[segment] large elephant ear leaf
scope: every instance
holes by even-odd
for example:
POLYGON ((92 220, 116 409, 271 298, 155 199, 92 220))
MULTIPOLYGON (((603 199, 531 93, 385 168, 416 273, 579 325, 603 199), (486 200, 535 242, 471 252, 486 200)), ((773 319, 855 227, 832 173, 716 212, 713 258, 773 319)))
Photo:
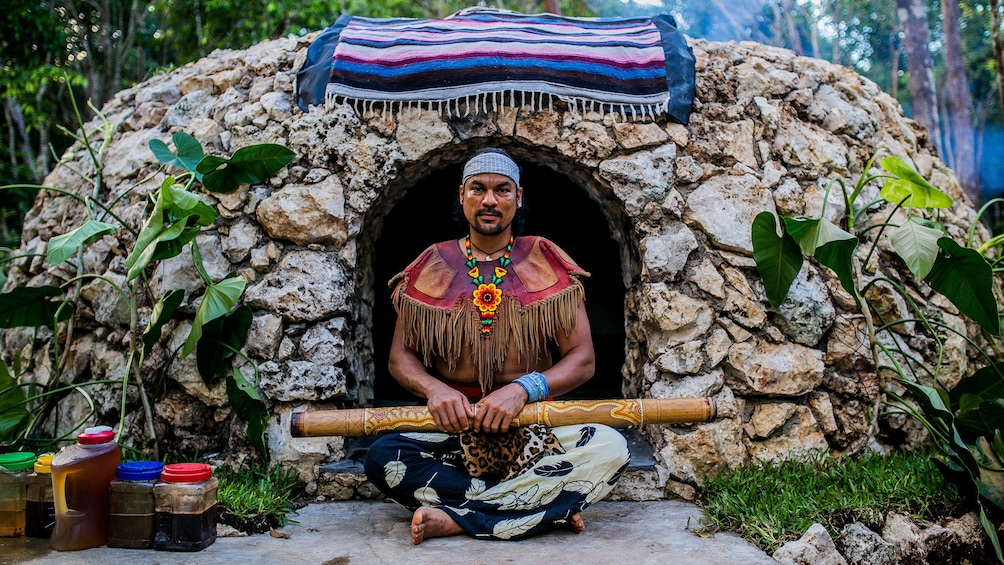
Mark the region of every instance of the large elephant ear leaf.
POLYGON ((180 305, 184 298, 186 292, 182 289, 176 289, 171 291, 163 298, 155 303, 152 309, 148 325, 142 337, 144 345, 144 354, 148 355, 156 342, 160 339, 163 326, 171 319, 174 313, 180 305))
POLYGON ((204 152, 200 143, 191 135, 183 132, 173 133, 172 140, 178 153, 173 153, 164 142, 158 139, 154 139, 149 142, 149 147, 159 162, 170 166, 174 166, 183 170, 193 173, 198 181, 202 183, 202 174, 197 169, 198 163, 204 158, 204 152))
POLYGON ((792 218, 784 217, 785 229, 798 244, 804 255, 815 257, 818 262, 834 271, 837 275, 844 289, 853 296, 855 295, 852 261, 854 252, 859 242, 858 238, 829 221, 821 218, 792 218))
POLYGON ((62 263, 74 255, 84 245, 98 239, 107 234, 113 233, 119 228, 115 225, 92 219, 82 225, 69 232, 51 238, 48 245, 47 258, 50 265, 54 266, 62 263))
POLYGON ((903 224, 890 232, 889 237, 892 247, 900 256, 914 275, 921 279, 926 277, 935 263, 939 252, 938 240, 945 235, 943 231, 921 225, 911 218, 903 224))
POLYGON ((230 404, 239 417, 247 423, 247 438, 259 451, 267 461, 269 456, 267 448, 266 435, 267 426, 270 415, 268 409, 260 398, 254 384, 243 376, 241 372, 235 366, 231 379, 227 379, 227 394, 230 404))
POLYGON ((197 344, 196 352, 197 368, 205 384, 210 387, 214 384, 218 377, 224 374, 229 367, 236 352, 243 348, 246 343, 248 335, 253 319, 251 308, 243 305, 229 313, 205 324, 202 329, 202 335, 197 344))
POLYGON ((766 294, 769 301, 774 308, 778 308, 788 294, 791 285, 800 270, 803 260, 802 254, 796 241, 786 232, 778 237, 776 216, 769 212, 761 212, 754 220, 752 226, 752 241, 756 266, 763 280, 766 294))
POLYGON ((15 287, 9 292, 0 294, 0 328, 31 327, 51 326, 55 323, 67 320, 73 315, 75 309, 72 303, 61 300, 55 301, 50 299, 62 296, 63 292, 59 287, 51 286, 41 286, 39 287, 15 287))
POLYGON ((6 364, 0 359, 0 441, 5 445, 10 445, 18 434, 26 425, 30 414, 28 410, 25 394, 18 382, 10 373, 6 364))
POLYGON ((859 241, 855 235, 850 239, 841 239, 833 240, 817 248, 814 257, 818 262, 834 271, 837 275, 842 287, 853 296, 857 296, 853 272, 853 255, 859 241))
POLYGON ((202 335, 204 325, 226 314, 236 303, 245 288, 246 280, 240 276, 235 276, 208 286, 196 313, 189 336, 184 345, 181 354, 182 358, 186 357, 194 350, 202 335))
POLYGON ((983 256, 975 250, 960 246, 949 237, 943 237, 938 240, 938 245, 941 251, 925 280, 932 288, 950 300, 960 311, 978 324, 985 330, 995 336, 1000 335, 1000 321, 995 297, 993 293, 993 274, 992 269, 983 256))
POLYGON ((259 184, 270 178, 295 158, 295 153, 286 147, 275 144, 260 144, 239 148, 230 159, 207 155, 198 165, 198 171, 204 174, 202 183, 208 192, 228 193, 245 184, 259 184))
POLYGON ((196 196, 176 186, 173 178, 168 177, 161 185, 154 208, 145 222, 133 248, 126 260, 128 271, 127 277, 129 281, 139 276, 150 262, 176 256, 181 253, 183 247, 198 235, 200 226, 210 226, 217 217, 216 211, 196 196))
POLYGON ((897 157, 887 157, 882 160, 882 168, 895 177, 886 181, 879 195, 888 202, 915 208, 949 208, 953 205, 952 198, 932 185, 904 161, 897 157))
POLYGON ((834 241, 856 239, 855 236, 843 230, 827 220, 819 218, 797 217, 783 217, 784 227, 786 231, 798 244, 804 255, 809 256, 814 256, 817 249, 821 246, 834 241))

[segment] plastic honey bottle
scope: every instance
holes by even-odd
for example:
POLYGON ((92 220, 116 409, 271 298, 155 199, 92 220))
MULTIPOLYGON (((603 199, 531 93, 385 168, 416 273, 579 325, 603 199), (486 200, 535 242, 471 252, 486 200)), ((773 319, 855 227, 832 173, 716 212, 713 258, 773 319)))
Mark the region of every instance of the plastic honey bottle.
POLYGON ((25 535, 26 491, 26 480, 35 462, 35 454, 26 452, 16 452, 0 454, 0 537, 18 537, 25 535))
POLYGON ((51 464, 54 500, 56 515, 55 525, 50 541, 50 548, 57 550, 77 550, 101 546, 106 543, 108 512, 108 485, 115 477, 116 468, 121 458, 120 451, 110 427, 101 426, 87 429, 77 436, 78 443, 64 448, 54 456, 51 464))

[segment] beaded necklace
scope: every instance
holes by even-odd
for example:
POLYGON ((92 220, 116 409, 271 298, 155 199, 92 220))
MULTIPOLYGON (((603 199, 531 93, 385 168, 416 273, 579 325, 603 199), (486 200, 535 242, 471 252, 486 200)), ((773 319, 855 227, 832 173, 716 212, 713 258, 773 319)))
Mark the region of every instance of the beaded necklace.
POLYGON ((483 338, 489 337, 497 313, 497 309, 501 301, 502 293, 500 286, 504 277, 507 273, 506 267, 511 264, 510 255, 515 237, 511 235, 503 256, 499 258, 499 265, 494 268, 490 283, 486 284, 484 276, 480 274, 476 261, 473 255, 469 233, 465 242, 465 247, 467 259, 466 265, 470 268, 468 274, 471 278, 472 282, 477 288, 473 293, 473 302, 480 312, 481 334, 483 338))

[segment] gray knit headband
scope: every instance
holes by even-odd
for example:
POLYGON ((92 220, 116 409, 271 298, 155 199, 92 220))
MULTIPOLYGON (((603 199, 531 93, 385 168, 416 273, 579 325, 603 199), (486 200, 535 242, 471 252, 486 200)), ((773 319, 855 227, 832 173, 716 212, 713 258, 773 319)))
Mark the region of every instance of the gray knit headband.
POLYGON ((469 160, 464 166, 462 185, 471 177, 479 174, 488 173, 494 173, 506 176, 513 180, 517 187, 520 186, 519 168, 513 160, 505 155, 499 153, 489 152, 477 154, 469 160))

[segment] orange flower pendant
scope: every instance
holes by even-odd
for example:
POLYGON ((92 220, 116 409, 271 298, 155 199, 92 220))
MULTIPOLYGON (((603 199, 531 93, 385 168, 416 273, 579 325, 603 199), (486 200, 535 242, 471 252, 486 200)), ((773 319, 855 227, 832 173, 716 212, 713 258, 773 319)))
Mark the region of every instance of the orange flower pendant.
POLYGON ((501 302, 503 292, 500 287, 503 278, 507 273, 505 268, 511 264, 510 254, 515 238, 511 236, 504 255, 499 258, 499 266, 494 268, 493 275, 490 282, 486 284, 484 278, 480 273, 473 255, 471 242, 469 234, 465 243, 465 248, 467 256, 467 265, 470 269, 468 273, 477 289, 472 292, 474 306, 478 308, 480 314, 479 318, 482 337, 489 337, 497 314, 497 309, 501 302))

